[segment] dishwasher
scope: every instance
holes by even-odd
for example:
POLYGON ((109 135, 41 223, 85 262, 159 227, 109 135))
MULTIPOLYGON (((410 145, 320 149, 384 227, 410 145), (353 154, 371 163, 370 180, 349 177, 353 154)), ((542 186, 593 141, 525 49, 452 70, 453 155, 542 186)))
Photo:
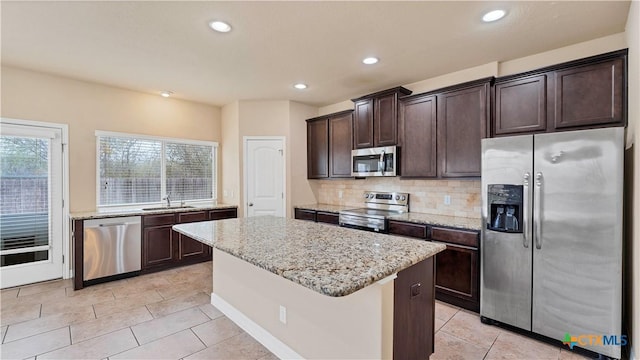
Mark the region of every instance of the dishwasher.
POLYGON ((136 216, 84 220, 83 265, 84 269, 83 276, 84 281, 133 272, 141 271, 141 216, 136 216))

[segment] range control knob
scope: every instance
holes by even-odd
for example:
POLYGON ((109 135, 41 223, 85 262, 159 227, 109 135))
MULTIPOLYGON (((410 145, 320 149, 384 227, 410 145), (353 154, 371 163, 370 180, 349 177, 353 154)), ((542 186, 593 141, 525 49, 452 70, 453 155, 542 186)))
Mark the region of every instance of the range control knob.
POLYGON ((400 200, 400 196, 398 195, 396 195, 395 198, 396 202, 398 200, 400 200))
POLYGON ((404 201, 406 200, 406 196, 402 195, 404 196, 401 196, 401 200, 404 201))

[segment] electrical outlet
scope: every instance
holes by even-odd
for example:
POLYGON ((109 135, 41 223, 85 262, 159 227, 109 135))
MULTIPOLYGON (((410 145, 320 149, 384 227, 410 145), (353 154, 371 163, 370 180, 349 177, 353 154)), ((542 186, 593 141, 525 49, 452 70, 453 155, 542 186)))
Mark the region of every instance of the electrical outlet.
POLYGON ((281 323, 286 324, 287 322, 287 320, 286 307, 280 305, 279 310, 279 319, 281 323))
POLYGON ((444 198, 444 204, 446 205, 450 205, 451 203, 451 199, 450 195, 445 195, 444 198))
POLYGON ((344 191, 340 190, 338 192, 338 198, 342 199, 343 197, 343 192, 344 191))
POLYGON ((228 197, 228 195, 229 191, 226 189, 224 189, 223 192, 223 196, 228 197))

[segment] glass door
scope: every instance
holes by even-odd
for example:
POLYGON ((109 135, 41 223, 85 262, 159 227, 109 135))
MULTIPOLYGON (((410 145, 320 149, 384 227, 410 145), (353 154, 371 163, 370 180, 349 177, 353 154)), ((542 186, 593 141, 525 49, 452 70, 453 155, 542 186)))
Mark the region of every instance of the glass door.
POLYGON ((0 287, 4 288, 62 277, 62 228, 63 215, 62 192, 62 145, 60 129, 35 126, 9 124, 2 122, 0 128, 0 287))

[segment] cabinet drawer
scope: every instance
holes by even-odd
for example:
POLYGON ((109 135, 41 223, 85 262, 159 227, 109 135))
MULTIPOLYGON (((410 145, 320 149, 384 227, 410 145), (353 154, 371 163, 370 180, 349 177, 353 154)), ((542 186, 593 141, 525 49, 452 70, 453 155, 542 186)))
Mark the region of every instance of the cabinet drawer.
POLYGON ((208 215, 206 211, 200 211, 196 212, 178 213, 178 223, 185 223, 203 221, 208 220, 208 215))
POLYGON ((333 224, 339 224, 339 215, 334 213, 324 212, 318 211, 316 215, 316 221, 319 222, 333 224))
POLYGON ((233 218, 237 218, 237 209, 225 209, 223 210, 213 210, 209 211, 209 219, 212 220, 217 220, 233 218))
POLYGON ((296 208, 295 211, 295 219, 308 220, 312 221, 316 221, 316 212, 313 210, 300 209, 296 208))
POLYGON ((390 220, 388 223, 389 225, 389 233, 395 235, 399 235, 424 239, 428 238, 428 232, 429 226, 422 224, 417 224, 390 220))
POLYGON ((433 240, 445 242, 467 246, 477 248, 478 244, 479 233, 476 231, 459 230, 442 228, 436 227, 432 227, 431 232, 431 239, 433 240))
POLYGON ((143 226, 150 226, 169 225, 173 225, 175 222, 175 217, 173 213, 167 214, 151 215, 143 216, 143 226))

